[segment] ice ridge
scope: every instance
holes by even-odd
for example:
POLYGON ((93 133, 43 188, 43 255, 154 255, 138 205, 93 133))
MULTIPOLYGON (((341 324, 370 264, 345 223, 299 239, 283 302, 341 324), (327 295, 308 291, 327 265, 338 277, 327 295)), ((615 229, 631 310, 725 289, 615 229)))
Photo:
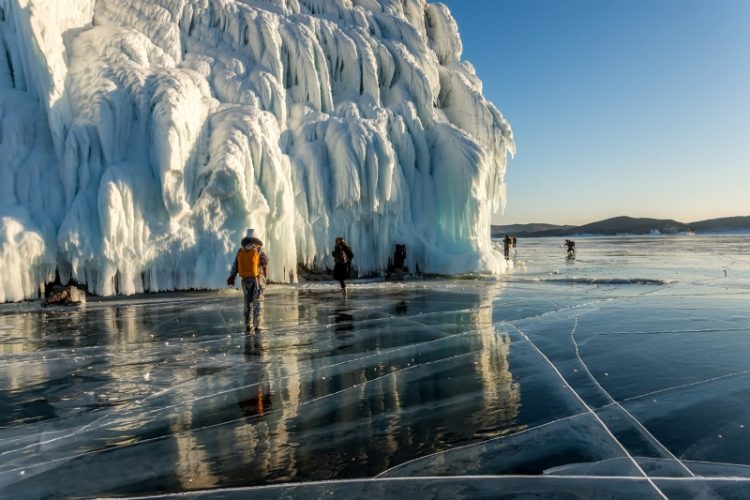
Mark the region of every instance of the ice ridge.
POLYGON ((99 295, 223 286, 233 252, 246 227, 254 227, 265 240, 271 259, 271 278, 295 282, 298 263, 310 268, 332 267, 330 253, 334 237, 341 234, 353 245, 360 275, 382 270, 396 242, 409 246, 407 265, 438 273, 502 272, 507 264, 490 243, 490 215, 504 206, 506 159, 515 152, 512 131, 502 114, 484 97, 473 67, 461 59, 462 46, 456 24, 446 6, 417 0, 0 0, 0 302, 31 298, 58 270, 63 281, 74 278, 99 295))

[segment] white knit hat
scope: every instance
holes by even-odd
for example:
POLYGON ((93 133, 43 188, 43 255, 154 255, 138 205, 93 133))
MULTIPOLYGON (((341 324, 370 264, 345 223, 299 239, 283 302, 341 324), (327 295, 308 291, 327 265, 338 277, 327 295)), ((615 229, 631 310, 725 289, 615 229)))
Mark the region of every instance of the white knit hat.
POLYGON ((250 228, 252 229, 247 229, 246 236, 248 238, 254 238, 254 229, 250 228))

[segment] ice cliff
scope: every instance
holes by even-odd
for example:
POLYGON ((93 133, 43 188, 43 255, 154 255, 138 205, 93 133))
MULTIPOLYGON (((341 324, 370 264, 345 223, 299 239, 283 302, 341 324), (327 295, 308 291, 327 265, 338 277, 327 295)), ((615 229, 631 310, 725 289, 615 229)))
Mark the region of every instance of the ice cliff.
POLYGON ((511 129, 501 113, 483 97, 481 84, 470 64, 460 60, 462 48, 456 24, 446 6, 419 0, 0 0, 0 302, 33 297, 58 268, 62 280, 72 277, 99 295, 223 286, 232 257, 245 228, 254 226, 268 246, 273 280, 294 282, 298 263, 311 268, 332 267, 330 253, 335 235, 342 235, 351 243, 360 274, 382 270, 396 242, 408 245, 408 265, 437 273, 502 272, 506 263, 490 246, 490 215, 504 204, 504 166, 514 147, 511 129))

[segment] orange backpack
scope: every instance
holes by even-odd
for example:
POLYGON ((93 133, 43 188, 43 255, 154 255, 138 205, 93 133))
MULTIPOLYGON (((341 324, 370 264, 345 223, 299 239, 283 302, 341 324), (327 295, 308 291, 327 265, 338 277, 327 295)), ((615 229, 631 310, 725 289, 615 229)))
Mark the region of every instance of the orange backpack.
POLYGON ((238 272, 241 278, 256 278, 259 274, 259 252, 255 246, 253 246, 249 249, 241 248, 237 254, 238 268, 237 266, 238 272))

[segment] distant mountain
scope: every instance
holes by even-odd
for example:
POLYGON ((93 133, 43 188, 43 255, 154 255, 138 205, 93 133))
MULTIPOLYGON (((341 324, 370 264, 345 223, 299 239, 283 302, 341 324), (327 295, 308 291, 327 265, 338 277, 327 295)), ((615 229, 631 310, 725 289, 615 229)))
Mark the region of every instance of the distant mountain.
POLYGON ((750 232, 750 216, 739 216, 704 220, 687 224, 670 219, 635 218, 624 216, 620 216, 578 226, 538 223, 503 225, 491 225, 491 233, 493 238, 502 238, 506 233, 520 237, 566 236, 581 235, 606 235, 629 234, 639 235, 650 234, 675 234, 692 232, 701 234, 712 233, 741 232, 750 232))
POLYGON ((537 223, 533 224, 519 224, 504 226, 492 226, 492 237, 501 237, 506 233, 522 237, 564 236, 583 235, 607 235, 630 234, 638 235, 653 234, 674 234, 694 232, 718 232, 731 230, 736 231, 750 230, 750 217, 736 217, 721 219, 715 219, 689 224, 670 219, 636 218, 621 216, 598 221, 579 226, 567 226, 537 223))
POLYGON ((624 234, 675 234, 691 231, 690 227, 683 223, 670 219, 634 218, 625 216, 621 216, 591 223, 566 230, 562 235, 585 234, 609 235, 624 234))
POLYGON ((511 234, 520 237, 530 236, 543 231, 556 230, 563 230, 575 227, 571 225, 558 225, 543 223, 529 223, 527 224, 495 225, 491 225, 491 234, 493 238, 501 238, 506 234, 511 234))
POLYGON ((750 231, 750 216, 735 216, 737 217, 732 217, 712 219, 695 222, 689 224, 692 230, 697 233, 741 232, 745 232, 750 231))

